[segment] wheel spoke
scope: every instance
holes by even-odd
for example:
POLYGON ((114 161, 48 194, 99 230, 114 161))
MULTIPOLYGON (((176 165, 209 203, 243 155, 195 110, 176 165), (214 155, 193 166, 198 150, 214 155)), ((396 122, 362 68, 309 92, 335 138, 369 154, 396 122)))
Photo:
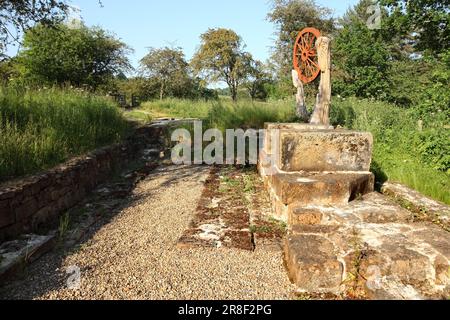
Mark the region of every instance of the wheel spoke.
POLYGON ((310 63, 311 64, 315 66, 316 68, 320 69, 317 63, 312 60, 313 59, 308 58, 308 60, 310 63))
POLYGON ((305 65, 305 74, 307 77, 311 76, 311 71, 309 66, 306 62, 305 65))
POLYGON ((306 45, 305 40, 305 39, 302 35, 301 40, 301 45, 302 51, 305 47, 305 43, 306 45))
POLYGON ((311 36, 309 46, 310 50, 312 47, 313 49, 314 43, 315 36, 313 34, 312 37, 311 36))
POLYGON ((305 46, 306 50, 309 50, 310 34, 308 32, 305 36, 305 46))

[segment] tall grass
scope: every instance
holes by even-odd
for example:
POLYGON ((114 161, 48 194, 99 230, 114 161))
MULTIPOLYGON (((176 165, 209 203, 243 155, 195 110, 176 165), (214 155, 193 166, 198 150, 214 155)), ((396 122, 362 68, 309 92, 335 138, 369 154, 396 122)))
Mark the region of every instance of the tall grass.
POLYGON ((204 119, 207 115, 210 110, 213 106, 215 102, 200 100, 190 100, 171 98, 167 98, 169 99, 150 101, 152 102, 144 102, 140 108, 150 113, 154 118, 161 117, 191 118, 197 118, 204 119))
POLYGON ((118 141, 129 132, 130 126, 114 103, 104 98, 86 94, 53 89, 40 91, 17 91, 0 88, 0 180, 23 175, 51 167, 71 157, 110 143, 118 141))
POLYGON ((332 119, 335 125, 339 124, 351 129, 371 132, 374 136, 373 170, 379 181, 387 180, 400 182, 424 194, 450 205, 450 172, 442 169, 435 164, 433 153, 441 154, 445 152, 440 145, 449 145, 448 137, 449 133, 443 124, 434 124, 434 127, 425 127, 419 130, 418 118, 413 109, 403 109, 388 103, 365 100, 360 100, 353 98, 342 100, 335 97, 332 108, 332 119), (423 139, 428 144, 425 151, 423 139))
POLYGON ((215 101, 197 101, 177 99, 168 99, 161 101, 147 102, 142 105, 142 109, 149 113, 154 117, 168 117, 191 118, 197 118, 205 121, 205 127, 223 129, 251 128, 256 129, 263 128, 265 122, 287 122, 295 120, 295 110, 292 102, 285 101, 263 102, 254 102, 250 100, 242 100, 237 103, 233 103, 230 99, 222 99, 215 101))
MULTIPOLYGON (((450 204, 450 174, 438 169, 431 159, 424 157, 423 144, 417 142, 421 139, 428 142, 427 147, 437 145, 448 144, 448 129, 426 128, 419 132, 418 119, 413 110, 403 109, 391 104, 367 100, 360 100, 355 98, 345 99, 333 98, 333 104, 331 110, 331 118, 333 125, 338 125, 351 129, 372 132, 375 140, 372 169, 381 183, 385 180, 398 181, 429 196, 446 203, 450 204), (440 142, 434 138, 441 136, 440 142)), ((265 122, 290 122, 295 121, 295 103, 293 99, 265 102, 256 102, 241 100, 236 104, 224 99, 209 102, 171 99, 143 104, 143 109, 154 116, 161 116, 199 118, 204 120, 205 127, 223 129, 250 128, 258 129, 262 128, 265 122)), ((434 150, 429 148, 425 153, 433 154, 434 150)))

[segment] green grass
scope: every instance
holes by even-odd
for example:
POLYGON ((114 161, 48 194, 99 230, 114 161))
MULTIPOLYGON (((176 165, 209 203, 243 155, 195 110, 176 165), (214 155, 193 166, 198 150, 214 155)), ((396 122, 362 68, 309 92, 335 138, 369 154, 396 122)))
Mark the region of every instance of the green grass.
POLYGON ((372 169, 377 176, 378 181, 390 180, 402 183, 428 196, 445 203, 450 204, 450 172, 437 166, 433 159, 445 152, 441 146, 447 144, 449 131, 444 124, 434 123, 434 127, 429 127, 419 131, 418 120, 413 109, 403 109, 391 104, 366 100, 359 100, 354 98, 342 100, 335 97, 332 108, 332 118, 335 124, 339 124, 352 129, 371 132, 374 136, 374 148, 372 169))
POLYGON ((36 172, 40 170, 49 168, 64 161, 73 156, 81 154, 101 146, 119 141, 130 132, 131 127, 115 104, 108 99, 81 93, 53 89, 37 91, 15 91, 0 88, 0 181, 36 172))
MULTIPOLYGON (((371 132, 374 136, 373 170, 377 176, 378 181, 382 182, 386 180, 397 181, 445 203, 450 204, 450 172, 438 169, 435 163, 423 155, 428 153, 433 154, 433 149, 424 151, 420 140, 429 140, 427 146, 446 144, 446 136, 450 130, 443 125, 432 128, 424 128, 423 132, 418 131, 417 119, 412 110, 403 109, 387 103, 352 98, 344 100, 334 97, 331 112, 331 118, 334 125, 340 125, 346 128, 371 132), (434 141, 440 137, 441 141, 434 141)), ((173 99, 144 103, 141 109, 155 117, 201 118, 204 122, 204 127, 221 129, 248 128, 258 129, 263 127, 265 122, 289 122, 296 121, 294 111, 294 100, 290 99, 278 101, 256 102, 241 99, 236 105, 228 99, 207 102, 173 99)))
POLYGON ((206 127, 213 128, 218 128, 223 130, 233 128, 251 128, 256 129, 263 128, 265 122, 287 122, 295 120, 295 111, 291 101, 255 102, 248 100, 241 100, 236 104, 229 99, 225 98, 215 101, 206 101, 200 100, 196 101, 177 99, 168 99, 161 101, 144 102, 139 111, 144 111, 154 118, 163 117, 188 118, 196 118, 204 120, 206 127))
POLYGON ((153 119, 153 115, 150 113, 143 110, 135 109, 137 110, 125 111, 124 114, 125 118, 126 118, 131 121, 136 121, 144 123, 150 123, 153 119))
POLYGON ((157 100, 143 103, 140 109, 147 112, 154 118, 168 117, 185 118, 197 118, 204 119, 207 117, 208 113, 215 103, 214 102, 198 100, 198 101, 171 98, 160 101, 161 100, 157 100))

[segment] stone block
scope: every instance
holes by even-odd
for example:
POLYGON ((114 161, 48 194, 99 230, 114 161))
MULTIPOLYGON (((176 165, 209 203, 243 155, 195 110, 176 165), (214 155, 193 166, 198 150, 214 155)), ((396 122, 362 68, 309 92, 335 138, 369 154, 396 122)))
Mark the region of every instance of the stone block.
POLYGON ((363 195, 374 191, 374 176, 370 173, 319 173, 317 174, 278 174, 271 176, 272 183, 271 184, 275 194, 277 195, 284 205, 299 204, 303 206, 312 205, 344 205, 359 195, 363 195))
POLYGON ((16 207, 14 211, 16 216, 16 221, 20 221, 25 219, 29 217, 34 214, 37 210, 38 208, 38 204, 37 200, 33 197, 29 198, 26 198, 24 202, 20 206, 16 207))
POLYGON ((7 188, 3 190, 0 190, 0 200, 2 200, 14 198, 15 194, 15 190, 7 188))
POLYGON ((11 209, 8 200, 2 200, 4 201, 0 201, 0 228, 13 224, 15 221, 15 217, 14 213, 11 209))
POLYGON ((278 152, 275 158, 276 165, 281 171, 290 172, 306 171, 311 172, 359 171, 369 172, 372 158, 373 138, 370 133, 348 131, 342 130, 326 130, 306 131, 280 130, 280 143, 278 152))
POLYGON ((320 293, 325 292, 338 293, 343 277, 344 267, 335 254, 334 244, 321 235, 304 234, 302 235, 292 235, 287 238, 285 245, 285 254, 287 270, 291 279, 299 290, 311 293, 320 293))
POLYGON ((281 133, 281 130, 293 131, 295 132, 300 131, 300 132, 304 131, 325 130, 329 129, 333 129, 333 127, 320 125, 316 125, 300 123, 266 123, 265 126, 264 144, 263 149, 269 155, 273 153, 272 151, 273 143, 274 139, 277 138, 277 131, 281 133))
POLYGON ((323 215, 321 211, 317 209, 309 208, 305 208, 299 207, 301 208, 295 208, 289 211, 289 218, 288 222, 289 226, 302 225, 317 225, 321 223, 323 218, 323 215))

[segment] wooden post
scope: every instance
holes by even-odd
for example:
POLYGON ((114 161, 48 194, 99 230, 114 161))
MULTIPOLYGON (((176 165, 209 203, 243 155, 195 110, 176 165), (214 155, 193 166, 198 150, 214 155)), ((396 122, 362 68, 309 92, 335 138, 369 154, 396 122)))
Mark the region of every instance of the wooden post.
POLYGON ((311 124, 322 125, 329 125, 330 123, 329 115, 331 102, 331 58, 330 39, 326 37, 319 37, 316 43, 317 50, 319 66, 321 70, 321 78, 319 88, 319 92, 317 96, 316 104, 315 109, 310 122, 311 124))
POLYGON ((308 122, 309 116, 310 116, 308 112, 306 107, 304 89, 302 81, 299 78, 298 74, 296 70, 292 70, 292 75, 293 85, 297 88, 296 101, 296 113, 299 118, 305 122, 308 122))

